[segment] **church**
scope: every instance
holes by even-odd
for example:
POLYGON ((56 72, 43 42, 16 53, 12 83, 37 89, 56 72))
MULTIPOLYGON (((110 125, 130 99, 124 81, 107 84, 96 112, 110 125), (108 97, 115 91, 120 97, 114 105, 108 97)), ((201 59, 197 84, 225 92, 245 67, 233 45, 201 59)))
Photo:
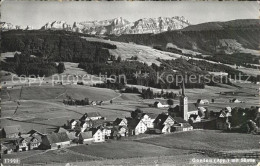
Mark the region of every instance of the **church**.
POLYGON ((188 103, 188 98, 185 94, 185 90, 184 81, 182 84, 182 89, 181 94, 179 100, 179 102, 180 104, 173 108, 169 108, 167 113, 173 117, 181 117, 186 121, 187 121, 195 115, 198 115, 198 109, 196 105, 196 103, 188 103), (193 115, 192 117, 190 116, 193 115))

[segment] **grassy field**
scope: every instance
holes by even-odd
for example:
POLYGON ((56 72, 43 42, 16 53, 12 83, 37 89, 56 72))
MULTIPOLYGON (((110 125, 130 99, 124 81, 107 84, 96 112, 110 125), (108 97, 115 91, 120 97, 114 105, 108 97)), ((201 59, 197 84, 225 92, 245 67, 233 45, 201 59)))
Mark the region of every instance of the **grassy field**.
POLYGON ((181 57, 181 55, 168 52, 166 52, 154 49, 150 47, 141 45, 137 45, 132 43, 128 43, 118 42, 100 39, 98 38, 88 37, 84 37, 86 40, 91 41, 100 41, 109 43, 117 46, 117 49, 109 49, 109 53, 112 55, 114 55, 116 57, 121 56, 122 59, 129 59, 133 56, 135 55, 138 57, 138 61, 144 62, 150 65, 153 63, 158 64, 160 64, 160 62, 156 60, 157 58, 164 59, 175 59, 181 57))
POLYGON ((171 155, 176 155, 180 154, 187 153, 184 149, 184 151, 180 150, 176 151, 166 147, 162 147, 149 144, 141 143, 130 141, 115 141, 117 142, 107 143, 95 144, 89 145, 85 145, 77 146, 69 148, 69 149, 80 153, 89 155, 94 156, 96 156, 108 159, 118 159, 125 158, 144 157, 160 156, 171 155))
POLYGON ((215 130, 202 130, 200 131, 196 131, 179 133, 175 133, 167 135, 160 137, 149 138, 147 139, 138 140, 138 142, 151 144, 154 145, 171 148, 191 150, 202 150, 200 149, 217 151, 234 150, 259 149, 259 144, 260 136, 258 135, 245 134, 237 133, 225 133, 221 131, 215 130))

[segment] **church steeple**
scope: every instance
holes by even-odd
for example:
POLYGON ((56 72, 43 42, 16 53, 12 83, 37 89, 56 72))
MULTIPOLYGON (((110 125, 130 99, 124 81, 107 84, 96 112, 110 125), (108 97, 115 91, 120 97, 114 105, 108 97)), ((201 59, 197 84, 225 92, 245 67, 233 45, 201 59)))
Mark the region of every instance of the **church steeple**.
POLYGON ((184 81, 182 81, 182 96, 185 96, 185 88, 184 81))
POLYGON ((189 97, 185 96, 185 89, 184 80, 182 83, 181 89, 182 87, 182 92, 179 100, 180 104, 179 106, 180 112, 182 115, 183 119, 187 121, 189 117, 188 116, 188 98, 189 97))

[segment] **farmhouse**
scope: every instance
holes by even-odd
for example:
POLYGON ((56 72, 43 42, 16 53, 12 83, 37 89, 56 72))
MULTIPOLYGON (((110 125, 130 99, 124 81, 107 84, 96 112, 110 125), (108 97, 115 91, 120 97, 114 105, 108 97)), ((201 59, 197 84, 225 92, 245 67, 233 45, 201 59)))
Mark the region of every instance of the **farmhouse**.
POLYGON ((93 124, 92 120, 88 120, 90 121, 82 121, 80 122, 81 132, 84 132, 87 128, 91 128, 93 125, 93 124))
POLYGON ((11 126, 5 126, 2 131, 2 136, 5 138, 18 138, 21 133, 22 133, 22 129, 20 125, 15 125, 11 126))
POLYGON ((6 144, 1 144, 1 152, 4 154, 11 154, 12 152, 16 152, 17 150, 17 146, 15 144, 11 143, 4 143, 6 144))
POLYGON ((29 137, 23 138, 21 137, 17 139, 18 152, 19 151, 25 151, 29 150, 29 146, 31 137, 29 137))
POLYGON ((143 113, 141 117, 141 119, 145 124, 147 127, 148 128, 154 128, 154 123, 153 123, 156 118, 158 115, 150 113, 143 113))
POLYGON ((79 124, 77 123, 79 122, 74 119, 73 119, 69 121, 68 124, 69 128, 71 129, 75 129, 75 127, 79 124))
POLYGON ((128 122, 128 126, 127 126, 129 130, 129 134, 132 135, 138 135, 146 132, 147 131, 147 127, 143 121, 139 119, 129 119, 128 122))
POLYGON ((175 122, 171 116, 164 113, 161 114, 160 113, 154 121, 154 128, 156 128, 160 130, 161 130, 162 133, 167 133, 171 132, 171 125, 172 127, 175 123, 175 122))
POLYGON ((127 119, 126 118, 120 119, 122 118, 117 118, 113 123, 114 126, 127 126, 127 119))
POLYGON ((91 131, 92 132, 92 136, 94 140, 94 142, 104 142, 105 140, 105 136, 101 130, 100 129, 92 128, 88 131, 91 131))
POLYGON ((124 137, 128 136, 128 127, 126 126, 114 126, 113 129, 113 134, 115 133, 118 134, 116 135, 120 137, 124 137))
POLYGON ((92 135, 92 131, 87 131, 85 132, 81 132, 79 135, 79 143, 84 144, 90 144, 95 141, 94 140, 94 139, 92 135))
POLYGON ((103 134, 105 137, 105 139, 109 139, 111 136, 113 126, 106 126, 101 129, 101 130, 103 134))
POLYGON ((168 104, 164 105, 160 102, 156 101, 154 104, 154 107, 158 108, 162 108, 169 107, 169 105, 168 104))
POLYGON ((84 121, 95 120, 101 119, 103 117, 97 112, 88 112, 90 113, 85 113, 80 119, 80 121, 84 121))
POLYGON ((45 149, 55 149, 68 146, 70 145, 70 142, 69 138, 67 134, 63 132, 64 133, 55 133, 47 134, 47 135, 42 137, 42 147, 45 149))
POLYGON ((193 114, 189 116, 191 117, 188 119, 192 121, 192 123, 200 122, 201 120, 200 116, 198 115, 193 114))
POLYGON ((235 98, 229 101, 232 103, 241 103, 243 102, 235 98))
POLYGON ((197 102, 198 106, 199 105, 209 104, 209 101, 206 99, 198 99, 197 102))
POLYGON ((32 136, 30 140, 29 147, 30 151, 32 149, 37 149, 40 145, 42 142, 41 136, 37 135, 33 135, 35 136, 32 136))
POLYGON ((90 104, 90 105, 95 106, 98 104, 94 101, 93 100, 90 104))

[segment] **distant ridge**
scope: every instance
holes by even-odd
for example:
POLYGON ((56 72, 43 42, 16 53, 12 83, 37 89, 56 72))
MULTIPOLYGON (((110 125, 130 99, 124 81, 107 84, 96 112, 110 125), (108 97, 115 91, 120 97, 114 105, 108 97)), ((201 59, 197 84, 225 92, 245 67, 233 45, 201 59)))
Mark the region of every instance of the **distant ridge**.
MULTIPOLYGON (((58 21, 48 22, 39 29, 46 30, 63 30, 95 35, 111 35, 132 34, 155 33, 159 33, 167 31, 175 30, 184 28, 190 25, 190 23, 183 16, 179 17, 178 15, 174 17, 169 17, 147 18, 143 18, 133 22, 127 20, 120 17, 108 20, 97 21, 93 21, 75 22, 71 25, 64 21, 58 21)), ((27 30, 31 30, 28 28, 19 28, 9 23, 1 23, 2 30, 20 29, 27 30)))

